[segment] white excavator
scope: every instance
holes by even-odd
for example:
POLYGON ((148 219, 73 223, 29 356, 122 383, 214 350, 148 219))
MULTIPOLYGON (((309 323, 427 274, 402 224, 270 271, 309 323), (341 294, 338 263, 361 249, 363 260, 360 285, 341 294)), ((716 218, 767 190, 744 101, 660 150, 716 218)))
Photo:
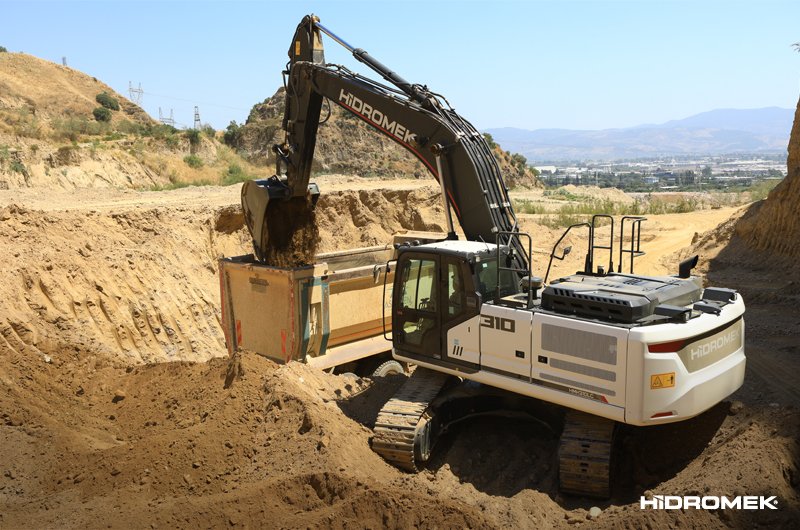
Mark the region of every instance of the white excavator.
POLYGON ((394 359, 416 365, 414 372, 377 416, 372 447, 389 462, 408 471, 417 471, 428 459, 441 432, 464 415, 480 413, 507 402, 497 392, 523 396, 565 407, 564 425, 559 448, 560 487, 563 492, 596 497, 609 497, 616 426, 623 424, 645 427, 689 419, 720 403, 742 385, 745 371, 743 299, 732 289, 705 287, 691 274, 698 257, 681 262, 676 276, 652 277, 633 274, 634 258, 643 254, 640 245, 643 217, 623 217, 615 240, 615 219, 604 214, 568 228, 552 251, 544 280, 531 274, 531 236, 521 232, 499 168, 484 137, 450 107, 445 99, 422 85, 409 83, 361 49, 351 47, 310 15, 298 25, 290 47, 286 72, 285 142, 275 147, 279 163, 275 177, 244 184, 242 202, 258 258, 269 256, 273 246, 288 245, 296 211, 313 208, 320 189, 309 182, 318 125, 323 104, 340 106, 407 150, 421 162, 439 182, 448 226, 447 239, 431 243, 410 242, 396 247, 391 298, 391 340, 394 359), (559 247, 570 230, 587 230, 589 243, 582 271, 547 282, 553 259, 562 260, 572 249, 559 247), (382 84, 340 66, 325 63, 321 37, 323 33, 352 52, 354 57, 381 76, 382 84), (611 236, 601 244, 594 240, 608 231, 611 236), (462 238, 457 237, 453 217, 461 227, 462 238), (597 257, 608 255, 608 263, 596 264, 597 257))

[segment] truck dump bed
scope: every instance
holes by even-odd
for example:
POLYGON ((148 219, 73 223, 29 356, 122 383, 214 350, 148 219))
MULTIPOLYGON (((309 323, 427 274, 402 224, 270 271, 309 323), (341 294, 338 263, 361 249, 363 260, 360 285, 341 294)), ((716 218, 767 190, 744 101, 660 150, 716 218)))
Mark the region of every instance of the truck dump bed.
MULTIPOLYGON (((392 345, 383 336, 385 318, 387 332, 391 325, 389 311, 384 316, 384 272, 394 250, 388 245, 318 255, 316 265, 290 269, 274 267, 258 262, 250 255, 221 259, 219 263, 223 324, 229 354, 240 348, 259 353, 277 362, 303 361, 321 368, 327 368, 390 350, 392 345)), ((389 300, 393 278, 391 271, 386 280, 389 300)))

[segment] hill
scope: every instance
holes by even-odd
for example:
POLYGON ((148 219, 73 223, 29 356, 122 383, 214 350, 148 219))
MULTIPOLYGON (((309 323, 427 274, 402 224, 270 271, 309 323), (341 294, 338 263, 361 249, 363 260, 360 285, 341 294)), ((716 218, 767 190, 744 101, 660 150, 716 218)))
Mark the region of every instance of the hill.
POLYGON ((513 128, 486 129, 497 141, 531 159, 539 160, 610 159, 635 158, 669 155, 714 154, 769 152, 781 152, 785 147, 791 128, 793 113, 791 109, 771 107, 759 109, 720 109, 702 113, 679 120, 674 120, 661 124, 648 124, 627 128, 583 131, 579 130, 551 129, 528 130, 513 128))
POLYGON ((96 78, 71 68, 25 54, 2 52, 0 56, 0 189, 14 189, 30 187, 46 187, 50 188, 103 187, 145 189, 177 187, 193 183, 215 183, 236 182, 260 172, 216 139, 216 132, 210 128, 200 131, 183 131, 158 123, 139 107, 96 78), (107 109, 97 100, 105 97, 107 109), (95 117, 98 107, 105 116, 95 117))
MULTIPOLYGON (((331 173, 384 178, 414 177, 419 178, 427 177, 430 173, 417 160, 394 142, 375 131, 356 117, 332 104, 330 117, 320 125, 315 152, 314 171, 319 174, 331 173)), ((253 106, 246 123, 239 128, 230 129, 237 136, 233 143, 246 153, 251 161, 270 165, 274 164, 273 144, 282 141, 280 127, 284 109, 285 91, 281 87, 274 95, 253 106)), ((533 170, 526 165, 525 160, 494 145, 493 150, 505 180, 510 187, 542 187, 533 170)), ((327 112, 323 106, 323 121, 327 112)))

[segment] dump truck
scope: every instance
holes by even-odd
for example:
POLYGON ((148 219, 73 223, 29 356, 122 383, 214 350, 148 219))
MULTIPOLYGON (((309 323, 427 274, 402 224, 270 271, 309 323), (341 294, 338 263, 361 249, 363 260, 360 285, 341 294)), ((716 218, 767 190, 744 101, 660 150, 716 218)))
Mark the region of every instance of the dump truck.
POLYGON ((240 349, 258 353, 278 363, 298 361, 307 363, 320 369, 360 375, 382 376, 405 371, 406 365, 391 360, 391 343, 384 338, 391 330, 391 321, 386 301, 391 299, 393 272, 387 269, 387 263, 394 259, 397 247, 410 241, 417 244, 445 239, 442 233, 406 231, 396 234, 388 244, 315 255, 314 264, 292 267, 279 267, 266 264, 251 254, 219 259, 219 272, 223 327, 229 355, 240 349))

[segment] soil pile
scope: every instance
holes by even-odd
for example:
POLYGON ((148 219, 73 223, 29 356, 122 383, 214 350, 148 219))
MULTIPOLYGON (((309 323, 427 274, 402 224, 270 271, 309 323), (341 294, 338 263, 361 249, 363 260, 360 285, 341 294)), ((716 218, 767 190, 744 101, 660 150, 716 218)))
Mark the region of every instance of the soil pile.
POLYGON ((173 360, 207 360, 211 352, 223 351, 224 339, 219 322, 219 299, 216 260, 223 255, 247 253, 242 232, 227 233, 216 229, 226 211, 207 207, 131 209, 108 212, 89 211, 77 212, 39 211, 12 204, 0 210, 0 266, 6 280, 0 287, 0 342, 17 351, 40 357, 58 358, 66 351, 83 351, 133 363, 173 360))
POLYGON ((416 475, 405 474, 388 465, 369 448, 370 430, 382 402, 405 380, 403 375, 375 381, 330 375, 296 363, 280 367, 247 351, 231 360, 213 359, 205 363, 176 362, 125 368, 111 366, 99 356, 68 353, 58 364, 17 352, 3 351, 0 361, 3 385, 0 389, 2 466, 0 481, 0 525, 4 527, 100 527, 138 527, 257 526, 342 528, 347 527, 430 528, 567 527, 586 524, 593 528, 663 526, 744 527, 759 523, 788 527, 798 516, 797 411, 741 404, 721 406, 686 424, 623 433, 627 459, 636 462, 635 472, 621 482, 609 503, 565 497, 557 493, 556 442, 560 425, 501 418, 474 419, 460 425, 442 440, 428 469, 416 475), (774 512, 688 510, 657 512, 639 510, 638 495, 645 494, 777 495, 782 510, 774 512), (594 505, 603 510, 590 521, 589 510, 594 505))
MULTIPOLYGON (((0 195, 0 271, 7 280, 0 285, 0 344, 38 357, 58 359, 65 350, 88 352, 127 363, 158 362, 180 360, 202 361, 225 353, 224 337, 220 324, 217 261, 221 257, 248 254, 253 251, 234 188, 197 188, 168 192, 117 192, 108 196, 84 189, 69 193, 0 195), (35 205, 35 209, 16 204, 19 200, 35 205)), ((405 229, 441 231, 443 213, 435 186, 411 191, 385 190, 337 191, 321 198, 316 209, 318 235, 308 244, 323 252, 389 243, 393 233, 405 229)), ((298 247, 288 244, 289 258, 298 247)))

